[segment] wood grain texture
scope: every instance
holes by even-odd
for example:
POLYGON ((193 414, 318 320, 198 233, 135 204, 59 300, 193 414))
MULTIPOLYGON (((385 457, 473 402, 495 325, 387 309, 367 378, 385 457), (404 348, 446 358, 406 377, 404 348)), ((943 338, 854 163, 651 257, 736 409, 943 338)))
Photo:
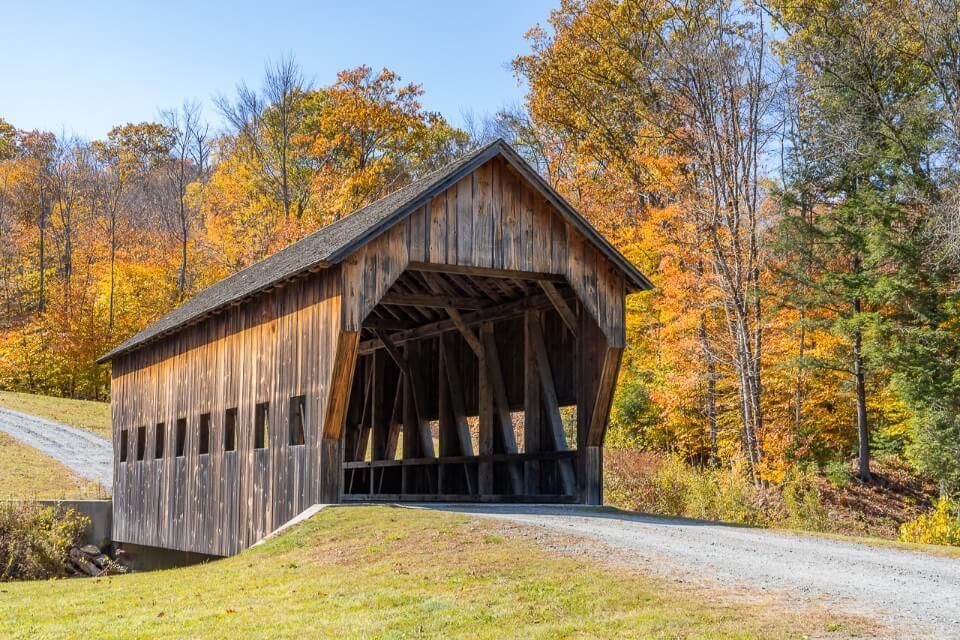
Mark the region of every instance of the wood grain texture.
POLYGON ((111 400, 115 448, 114 540, 216 555, 232 555, 253 543, 312 504, 354 499, 353 488, 390 495, 530 500, 602 500, 598 465, 625 338, 623 273, 501 157, 495 157, 347 255, 340 264, 299 277, 113 360, 111 400), (145 459, 120 462, 120 432, 136 433, 145 428, 145 459), (558 407, 578 404, 578 451, 568 451, 558 407), (416 294, 405 280, 409 270, 445 272, 438 288, 416 294), (298 397, 304 397, 304 445, 291 444, 290 425, 298 397), (254 436, 258 405, 264 406, 268 446, 256 448, 254 436), (519 451, 510 414, 524 411, 524 451, 519 451), (389 359, 373 329, 392 336, 399 365, 389 359), (225 446, 228 412, 235 412, 236 446, 231 452, 225 446), (200 423, 209 416, 209 453, 200 454, 200 423), (441 450, 437 459, 431 433, 431 420, 438 420, 441 450), (474 451, 468 419, 478 419, 478 451, 474 451), (185 424, 184 455, 177 456, 178 424, 185 424), (402 425, 404 460, 394 460, 402 425), (157 429, 163 428, 164 451, 157 456, 157 429), (345 469, 350 469, 350 487, 344 488, 345 469))

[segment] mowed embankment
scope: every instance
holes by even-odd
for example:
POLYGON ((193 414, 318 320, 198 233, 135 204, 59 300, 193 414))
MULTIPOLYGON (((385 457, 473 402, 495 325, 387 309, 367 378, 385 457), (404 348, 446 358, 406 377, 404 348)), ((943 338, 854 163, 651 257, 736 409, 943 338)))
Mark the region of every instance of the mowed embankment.
POLYGON ((721 585, 748 594, 769 594, 800 604, 816 603, 847 612, 880 618, 897 630, 893 637, 960 637, 960 557, 948 553, 950 549, 923 545, 898 545, 883 540, 883 545, 805 534, 685 519, 656 517, 610 509, 514 505, 424 505, 424 509, 437 509, 518 524, 520 532, 552 532, 574 536, 579 540, 571 549, 619 568, 638 568, 648 573, 708 587, 721 585))
POLYGON ((503 529, 501 523, 469 515, 372 506, 330 508, 264 544, 232 558, 193 567, 101 579, 3 584, 0 616, 9 637, 292 638, 314 637, 363 638, 487 638, 574 637, 713 638, 876 637, 869 622, 825 610, 762 600, 726 599, 724 594, 645 575, 633 569, 606 567, 589 556, 573 557, 503 529))
POLYGON ((79 400, 6 391, 0 391, 0 461, 0 498, 13 499, 54 498, 108 498, 112 482, 112 447, 110 441, 110 403, 79 400))

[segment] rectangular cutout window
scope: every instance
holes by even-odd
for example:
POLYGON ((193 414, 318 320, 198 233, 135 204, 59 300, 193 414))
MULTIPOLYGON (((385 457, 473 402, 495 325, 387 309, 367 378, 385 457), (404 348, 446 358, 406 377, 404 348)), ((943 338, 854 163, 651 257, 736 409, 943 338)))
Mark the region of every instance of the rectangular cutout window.
POLYGON ((269 403, 258 403, 255 407, 255 418, 254 441, 254 445, 256 449, 265 449, 268 447, 269 411, 269 403))
POLYGON ((306 400, 305 396, 298 396, 290 398, 289 433, 289 444, 294 446, 305 444, 306 412, 306 400))
POLYGON ((176 457, 183 457, 185 453, 185 442, 186 438, 187 422, 186 418, 179 418, 176 422, 176 457))
POLYGON ((200 415, 199 449, 199 454, 209 454, 209 437, 211 416, 208 412, 200 415))
POLYGON ((136 458, 136 460, 141 461, 144 459, 146 442, 146 427, 142 426, 137 428, 136 458))
POLYGON ((224 443, 224 451, 234 451, 236 448, 236 434, 237 418, 238 412, 237 408, 226 409, 225 416, 224 443))
POLYGON ((161 459, 164 455, 165 433, 165 423, 157 423, 155 426, 155 448, 154 455, 155 459, 161 459))
POLYGON ((127 461, 128 451, 128 429, 122 429, 120 436, 120 462, 122 463, 127 461))

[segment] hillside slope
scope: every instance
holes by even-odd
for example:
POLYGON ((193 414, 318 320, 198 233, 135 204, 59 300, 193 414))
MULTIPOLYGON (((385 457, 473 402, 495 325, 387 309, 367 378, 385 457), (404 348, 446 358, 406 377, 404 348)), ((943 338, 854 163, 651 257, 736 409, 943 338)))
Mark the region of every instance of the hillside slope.
POLYGON ((107 439, 111 438, 111 426, 110 403, 57 397, 9 391, 0 391, 0 407, 2 407, 37 416, 89 431, 107 439))
POLYGON ((96 483, 78 477, 63 465, 34 449, 19 442, 7 434, 0 432, 0 499, 60 499, 75 498, 90 499, 108 497, 109 493, 96 483))
POLYGON ((412 637, 569 637, 724 638, 849 637, 858 623, 820 612, 785 610, 759 600, 731 600, 686 586, 653 579, 635 572, 605 568, 588 559, 563 556, 487 522, 464 515, 382 507, 331 508, 265 544, 230 559, 188 568, 91 580, 5 584, 0 599, 0 617, 14 638, 96 637, 101 638, 241 637, 246 638, 359 637, 395 638, 412 637))

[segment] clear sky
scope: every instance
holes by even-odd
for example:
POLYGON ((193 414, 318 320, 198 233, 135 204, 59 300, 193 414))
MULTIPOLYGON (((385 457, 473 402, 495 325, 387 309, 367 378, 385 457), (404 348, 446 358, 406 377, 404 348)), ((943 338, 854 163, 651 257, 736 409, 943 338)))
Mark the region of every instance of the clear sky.
POLYGON ((3 1, 0 35, 0 116, 21 129, 37 128, 99 138, 115 125, 154 119, 159 109, 177 106, 187 99, 200 101, 210 122, 221 125, 210 100, 219 93, 231 94, 239 80, 259 87, 265 63, 292 53, 314 85, 330 84, 338 70, 366 64, 376 69, 386 66, 399 73, 404 81, 424 85, 424 105, 460 125, 467 110, 480 115, 522 100, 523 92, 508 67, 511 58, 528 49, 522 35, 537 23, 544 24, 555 0, 484 0, 473 2, 340 0, 335 2, 204 1, 46 2, 41 0, 3 1))

